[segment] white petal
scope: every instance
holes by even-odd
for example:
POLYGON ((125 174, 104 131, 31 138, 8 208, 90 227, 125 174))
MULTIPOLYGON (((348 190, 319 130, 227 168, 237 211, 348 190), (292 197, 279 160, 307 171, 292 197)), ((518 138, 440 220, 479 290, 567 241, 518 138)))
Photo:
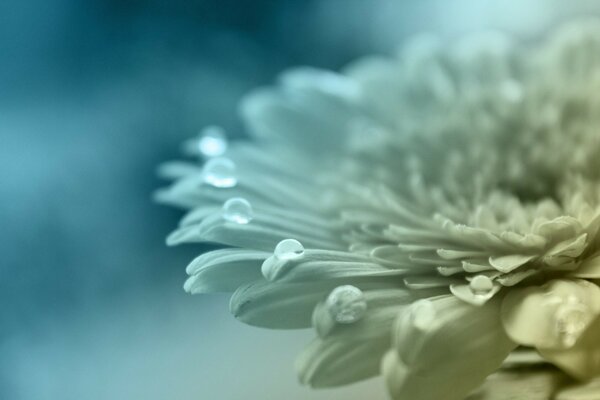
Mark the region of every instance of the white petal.
POLYGON ((378 375, 382 356, 389 347, 389 337, 385 335, 377 340, 360 340, 336 339, 316 340, 303 351, 297 360, 296 365, 301 383, 317 388, 333 387, 344 385, 362 380, 378 375))
POLYGON ((507 273, 512 271, 531 261, 537 257, 534 255, 527 255, 513 254, 511 255, 502 256, 496 257, 490 257, 489 262, 494 268, 501 272, 507 273))
POLYGON ((192 276, 184 284, 184 289, 192 294, 203 293, 235 291, 240 285, 257 280, 261 277, 260 266, 269 253, 243 249, 222 249, 205 253, 198 257, 188 265, 186 272, 192 276))
POLYGON ((507 338, 500 323, 498 302, 491 302, 481 307, 473 307, 450 295, 430 300, 435 313, 426 324, 416 322, 419 318, 409 309, 401 313, 394 332, 394 348, 386 354, 383 364, 383 370, 390 393, 394 399, 429 400, 434 399, 461 400, 484 381, 486 377, 498 368, 509 353, 517 346, 507 338))

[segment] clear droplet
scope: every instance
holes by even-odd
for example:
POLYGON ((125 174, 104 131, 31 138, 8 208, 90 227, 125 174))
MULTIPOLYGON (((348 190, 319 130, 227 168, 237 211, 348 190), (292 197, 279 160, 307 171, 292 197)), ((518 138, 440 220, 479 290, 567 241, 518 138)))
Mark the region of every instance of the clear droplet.
POLYGON ((225 202, 223 206, 222 213, 223 218, 227 221, 232 222, 239 224, 248 224, 253 218, 253 212, 251 204, 246 200, 242 198, 231 198, 225 202))
POLYGON ((353 323, 361 319, 365 314, 367 310, 367 303, 362 291, 356 287, 349 285, 344 285, 336 288, 331 292, 326 301, 327 308, 332 318, 338 323, 347 324, 353 323))
POLYGON ((209 126, 201 130, 198 141, 198 149, 201 155, 208 157, 215 157, 223 155, 227 149, 228 143, 224 130, 217 126, 209 126))
POLYGON ((555 334, 564 346, 568 348, 573 346, 589 324, 592 318, 590 311, 586 305, 580 302, 567 300, 560 306, 558 308, 555 314, 555 334))
POLYGON ((475 295, 480 296, 484 296, 489 294, 493 290, 494 286, 492 279, 487 276, 483 275, 477 275, 470 281, 469 285, 471 292, 475 295))
POLYGON ((410 317, 412 322, 414 326, 420 330, 426 330, 430 328, 435 322, 436 316, 436 312, 432 302, 426 299, 422 299, 417 301, 411 305, 410 312, 410 317))
POLYGON ((275 257, 281 260, 287 260, 296 259, 302 257, 304 253, 304 246, 298 241, 294 239, 285 239, 278 243, 274 251, 275 257))
POLYGON ((236 166, 234 162, 227 158, 218 157, 209 159, 204 165, 202 173, 203 181, 208 184, 218 188, 229 188, 234 187, 237 183, 237 179, 235 174, 236 170, 236 166))

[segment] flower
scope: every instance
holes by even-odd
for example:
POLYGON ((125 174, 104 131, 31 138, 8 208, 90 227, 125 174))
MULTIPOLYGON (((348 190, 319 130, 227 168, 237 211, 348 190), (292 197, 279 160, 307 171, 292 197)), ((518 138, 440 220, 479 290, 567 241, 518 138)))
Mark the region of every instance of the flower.
MULTIPOLYGON (((383 374, 392 398, 417 400, 478 398, 501 399, 513 398, 546 399, 556 394, 560 400, 600 397, 600 290, 600 22, 582 20, 563 28, 541 45, 516 44, 500 33, 483 34, 446 44, 428 35, 411 40, 395 57, 367 57, 336 73, 302 67, 283 74, 277 87, 258 90, 245 98, 240 109, 252 140, 231 142, 224 153, 200 166, 178 161, 163 165, 160 172, 176 182, 157 193, 157 200, 189 210, 167 243, 214 242, 228 246, 202 254, 188 265, 185 289, 192 293, 232 291, 231 311, 241 322, 276 329, 315 328, 317 338, 299 357, 297 365, 301 382, 314 387, 332 387, 383 374)), ((185 148, 197 153, 197 141, 193 140, 185 148)))

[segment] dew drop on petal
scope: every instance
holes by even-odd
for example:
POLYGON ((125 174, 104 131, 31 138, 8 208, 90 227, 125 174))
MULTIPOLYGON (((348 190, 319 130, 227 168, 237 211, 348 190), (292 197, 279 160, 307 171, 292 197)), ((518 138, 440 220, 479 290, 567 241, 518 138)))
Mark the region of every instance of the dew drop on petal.
POLYGON ((287 260, 296 259, 302 257, 304 253, 304 246, 298 241, 294 239, 286 239, 279 242, 276 247, 274 251, 274 256, 280 260, 287 260))
POLYGON ((431 327, 435 322, 436 316, 436 312, 432 302, 426 299, 422 299, 424 300, 419 300, 412 304, 410 308, 410 317, 412 322, 415 327, 419 329, 424 331, 431 327))
POLYGON ((489 294, 493 290, 494 286, 492 279, 487 276, 483 275, 477 275, 470 281, 469 285, 471 292, 475 295, 480 296, 484 296, 489 294))
POLYGON ((364 295, 362 291, 356 287, 349 285, 344 285, 336 288, 331 292, 326 301, 326 306, 332 318, 337 322, 343 324, 351 324, 361 319, 366 314, 367 308, 367 303, 364 295))
POLYGON ((202 178, 205 183, 218 188, 229 188, 234 187, 237 183, 237 179, 235 174, 236 170, 235 164, 231 159, 218 157, 209 159, 205 164, 202 173, 202 178))
POLYGON ((198 141, 198 149, 201 155, 208 157, 215 157, 220 156, 226 152, 228 144, 226 136, 223 129, 217 126, 209 126, 201 130, 198 141))
POLYGON ((223 219, 229 222, 233 222, 239 224, 248 224, 253 218, 253 212, 251 204, 245 199, 235 197, 237 198, 232 198, 226 201, 223 206, 222 213, 223 219))

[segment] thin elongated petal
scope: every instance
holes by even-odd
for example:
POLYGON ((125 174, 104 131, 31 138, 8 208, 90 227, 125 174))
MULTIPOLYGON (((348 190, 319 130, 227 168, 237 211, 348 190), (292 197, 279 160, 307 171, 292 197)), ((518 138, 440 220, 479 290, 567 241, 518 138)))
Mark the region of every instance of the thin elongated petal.
POLYGON ((184 285, 184 289, 192 294, 218 292, 228 292, 235 291, 240 285, 257 280, 261 277, 260 266, 269 253, 243 249, 222 249, 205 253, 198 257, 188 265, 186 272, 191 275, 184 285))
POLYGON ((400 269, 387 268, 371 261, 370 258, 354 254, 323 250, 306 250, 301 257, 290 259, 282 259, 274 255, 266 259, 262 267, 263 275, 269 280, 286 282, 319 281, 330 279, 341 279, 359 277, 391 277, 404 275, 404 270, 400 269))
POLYGON ((322 231, 319 235, 310 234, 310 228, 306 223, 282 219, 270 212, 260 209, 254 209, 254 218, 248 224, 241 224, 225 220, 222 215, 222 211, 218 210, 206 216, 198 224, 186 225, 174 231, 167 239, 167 244, 174 245, 185 243, 203 242, 220 243, 232 246, 267 251, 272 251, 281 240, 293 237, 299 240, 307 247, 317 247, 335 249, 344 248, 339 239, 331 232, 322 231))
POLYGON ((516 254, 514 255, 503 256, 497 257, 490 257, 489 262, 491 266, 492 266, 500 272, 509 273, 537 257, 533 255, 520 255, 516 254))
MULTIPOLYGON (((339 282, 333 281, 302 283, 273 283, 265 281, 257 281, 240 287, 233 295, 230 302, 230 310, 234 316, 247 324, 277 329, 294 329, 311 327, 311 320, 314 307, 328 295, 335 287, 339 286, 339 282)), ((392 283, 378 282, 371 282, 366 279, 354 279, 345 283, 351 284, 361 289, 395 287, 392 283)))
POLYGON ((342 340, 334 339, 316 340, 306 348, 297 360, 296 367, 301 383, 317 388, 333 387, 348 384, 369 378, 379 374, 379 367, 382 356, 389 347, 390 338, 384 335, 376 340, 342 340))
POLYGON ((416 292, 400 288, 393 288, 389 289, 374 289, 364 291, 367 308, 366 316, 351 324, 339 324, 333 318, 325 302, 319 303, 313 312, 313 326, 322 339, 333 337, 350 340, 378 338, 383 335, 388 336, 393 323, 399 312, 416 300, 439 295, 446 292, 442 290, 424 290, 416 292))

